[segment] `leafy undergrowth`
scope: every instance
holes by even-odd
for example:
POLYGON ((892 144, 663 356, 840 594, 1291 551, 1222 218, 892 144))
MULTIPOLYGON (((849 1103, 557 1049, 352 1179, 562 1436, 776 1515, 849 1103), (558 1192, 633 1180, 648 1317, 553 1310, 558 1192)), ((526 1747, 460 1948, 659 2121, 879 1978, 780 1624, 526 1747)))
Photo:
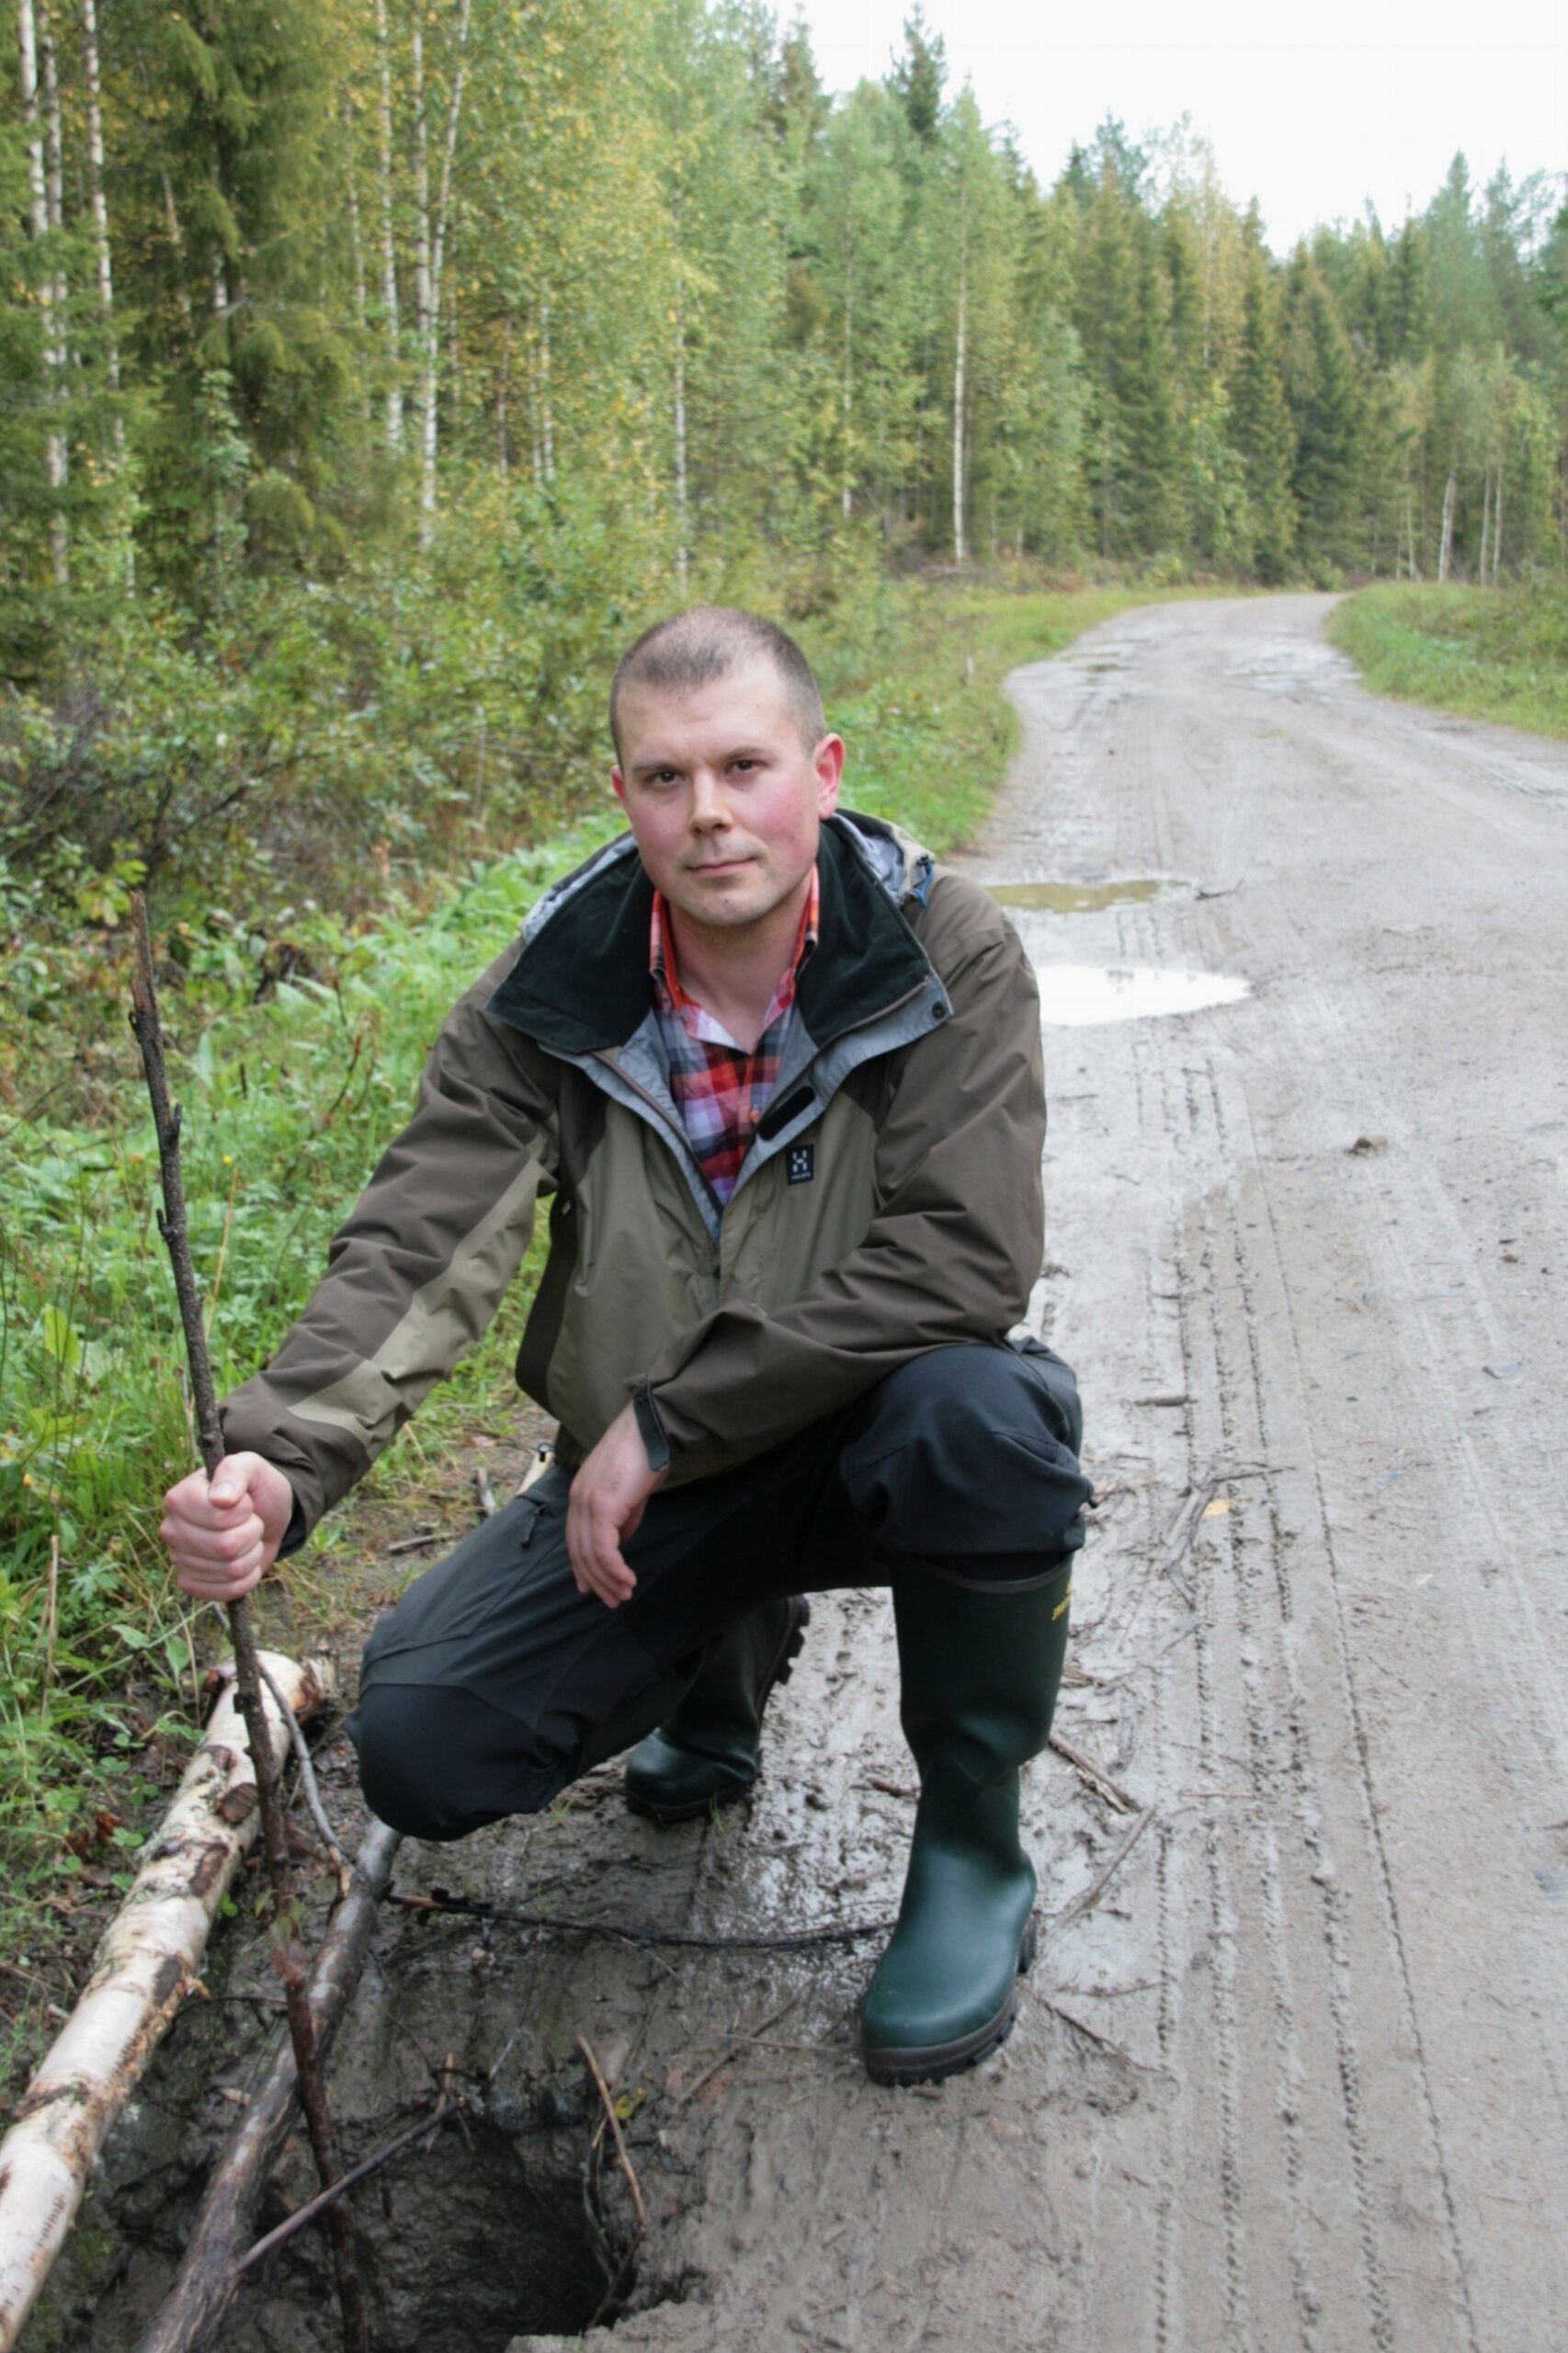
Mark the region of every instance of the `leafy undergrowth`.
POLYGON ((1568 736, 1568 588, 1559 585, 1513 585, 1498 589, 1415 584, 1373 586, 1346 600, 1332 616, 1330 638, 1356 662, 1369 688, 1389 696, 1562 737, 1568 736))
MULTIPOLYGON (((85 1015, 40 1022, 12 1074, 12 1099, 43 1097, 0 1131, 0 2079, 13 2087, 39 2051, 196 1737, 202 1665, 224 1641, 216 1613, 187 1613, 165 1573, 157 1531, 163 1490, 193 1461, 173 1290, 153 1212, 158 1171, 138 1063, 122 1022, 122 951, 108 927, 87 944, 97 978, 85 1015)), ((209 1299, 210 1337, 221 1392, 273 1350, 311 1288, 334 1228, 411 1101, 423 1059, 449 1005, 511 937, 540 891, 615 828, 607 809, 550 842, 481 862, 420 899, 396 897, 358 935, 319 913, 297 926, 288 963, 256 969, 256 943, 227 915, 160 926, 171 1075, 185 1109, 184 1160, 194 1254, 209 1299)), ((825 644, 802 632, 820 665, 831 719, 850 742, 849 804, 898 816, 937 851, 969 835, 987 811, 1014 739, 1015 717, 995 688, 1004 672, 1140 598, 1128 590, 1017 595, 902 585, 873 589, 825 644)), ((474 1471, 493 1448, 497 1493, 539 1432, 519 1406, 510 1362, 539 1245, 506 1313, 349 1502, 258 1598, 263 1638, 290 1649, 349 1629, 472 1520, 474 1471), (439 1542, 386 1554, 421 1513, 439 1542)))

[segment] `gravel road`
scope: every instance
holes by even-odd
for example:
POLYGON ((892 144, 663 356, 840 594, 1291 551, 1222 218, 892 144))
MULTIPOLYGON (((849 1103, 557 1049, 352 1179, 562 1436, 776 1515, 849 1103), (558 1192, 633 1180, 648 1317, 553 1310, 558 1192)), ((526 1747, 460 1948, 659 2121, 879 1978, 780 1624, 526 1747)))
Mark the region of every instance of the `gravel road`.
MULTIPOLYGON (((606 2349, 985 2353, 1560 2353, 1567 2339, 1568 1579, 1562 1236, 1568 1224, 1568 748, 1371 699, 1322 636, 1328 598, 1172 605, 1126 616, 1013 680, 1025 741, 972 871, 1003 892, 1042 972, 1048 1008, 1050 1265, 1031 1317, 1080 1369, 1101 1507, 1075 1587, 1075 1639, 1058 1729, 1092 1772, 1054 1753, 1031 1770, 1028 1809, 1049 1927, 1009 2045, 974 2075, 908 2094, 869 2086, 849 2040, 873 1936, 791 1951, 596 1940, 391 1915, 339 2050, 336 2095, 352 2154, 430 2101, 434 2070, 479 2092, 476 2130, 384 2181, 379 2352, 486 2353, 521 2326, 581 2327, 603 2280, 580 2222, 579 2166, 597 2115, 574 2050, 584 2032, 619 2094, 648 2217, 636 2297, 606 2349), (1245 983, 1205 1010, 1130 1019, 1145 972, 1245 983)), ((884 1598, 854 1594, 821 1603, 801 1669, 770 1716, 766 1781, 745 1818, 663 1835, 627 1815, 607 1768, 551 1816, 406 1856, 401 1882, 709 1941, 884 1920, 895 1906, 912 1803, 884 1598)), ((206 2061, 113 2149, 98 2205, 131 2253, 80 2258, 60 2302, 61 2342, 114 2353, 166 2279, 179 2231, 158 2184, 197 2177, 235 2068, 206 2061)), ((225 2353, 332 2344, 323 2274, 292 2256, 227 2326, 225 2353)), ((589 2173, 606 2237, 631 2229, 625 2186, 589 2173)))

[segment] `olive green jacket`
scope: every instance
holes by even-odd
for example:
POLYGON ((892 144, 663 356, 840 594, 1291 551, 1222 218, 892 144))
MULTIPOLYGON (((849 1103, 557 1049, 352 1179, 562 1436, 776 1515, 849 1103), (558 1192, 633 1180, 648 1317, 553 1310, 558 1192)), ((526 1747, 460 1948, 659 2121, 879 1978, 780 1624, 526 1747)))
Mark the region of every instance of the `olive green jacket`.
POLYGON ((631 1398, 653 1464, 685 1481, 738 1463, 847 1404, 907 1360, 937 1346, 999 1341, 1021 1316, 1042 1260, 1044 1101, 1037 988, 1018 940, 992 898, 879 820, 837 815, 822 829, 819 945, 802 966, 778 1081, 729 1203, 721 1207, 690 1153, 669 1087, 648 981, 651 889, 629 835, 610 844, 540 901, 521 936, 454 1007, 428 1060, 412 1121, 391 1145, 331 1249, 326 1273, 274 1359, 222 1406, 226 1446, 256 1450, 287 1472, 298 1498, 290 1547, 348 1490, 494 1315, 528 1247, 539 1199, 549 1199, 549 1257, 521 1337, 518 1383, 560 1423, 559 1453, 572 1465, 631 1398))

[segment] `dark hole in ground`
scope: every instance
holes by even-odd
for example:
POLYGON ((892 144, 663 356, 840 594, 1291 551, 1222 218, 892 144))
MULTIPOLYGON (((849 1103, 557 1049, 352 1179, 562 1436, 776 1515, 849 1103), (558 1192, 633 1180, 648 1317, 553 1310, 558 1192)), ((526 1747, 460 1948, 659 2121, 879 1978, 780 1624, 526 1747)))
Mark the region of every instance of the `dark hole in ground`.
MULTIPOLYGON (((470 2118, 467 2131, 449 2124, 430 2149, 412 2151, 354 2194, 375 2353, 502 2353, 517 2335, 579 2335, 595 2316, 607 2323, 620 2309, 635 2280, 631 2267, 620 2279, 616 2304, 601 2312, 608 2281, 585 2214, 581 2165, 586 2136, 575 2132, 506 2134, 486 2120, 470 2118)), ((170 2280, 202 2183, 173 2172, 127 2186, 100 2221, 123 2235, 109 2280, 73 2280, 74 2292, 55 2304, 49 2343, 65 2353, 119 2353, 135 2343, 170 2280)), ((326 2234, 312 2224, 243 2282, 219 2333, 222 2353, 338 2353, 343 2344, 326 2234)), ((297 2151, 286 2164, 287 2199, 269 2193, 258 2227, 270 2230, 311 2188, 297 2151)), ((623 2198, 618 2191, 608 2222, 610 2259, 620 2256, 623 2198)))

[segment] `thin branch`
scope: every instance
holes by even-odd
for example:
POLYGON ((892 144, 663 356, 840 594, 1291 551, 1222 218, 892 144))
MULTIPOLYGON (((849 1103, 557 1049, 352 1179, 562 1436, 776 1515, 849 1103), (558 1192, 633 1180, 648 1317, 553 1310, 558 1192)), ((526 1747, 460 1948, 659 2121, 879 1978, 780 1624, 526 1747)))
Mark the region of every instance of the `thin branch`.
POLYGON ((297 2210, 249 2249, 235 2268, 242 2275, 294 2236, 350 2189, 385 2165, 413 2142, 454 2117, 467 2105, 464 2098, 445 2100, 430 2114, 421 2119, 297 2210))
POLYGON ((1109 1884, 1154 1816, 1154 1809, 1151 1808, 1142 1813, 1129 1828, 1108 1861, 1087 1889, 1051 1920, 1045 1931, 1047 1937, 1052 1937, 1096 1907, 1109 1884))
POLYGON ((1050 1746, 1066 1760, 1085 1782, 1106 1800, 1118 1812, 1131 1813, 1138 1811, 1137 1802, 1113 1779, 1095 1759, 1071 1744, 1064 1736, 1053 1730, 1050 1735, 1050 1746))
POLYGON ((797 2005, 800 1995, 798 1991, 751 2032, 737 2038, 678 2095, 675 2104, 677 2109, 687 2106, 713 2077, 739 2058, 744 2050, 756 2044, 797 2005))
POLYGON ((808 1949, 820 1945, 889 1934, 897 1923, 890 1918, 824 1926, 819 1928, 770 1935, 707 1937, 696 1934, 653 1929, 622 1922, 586 1919, 495 1906, 485 1901, 392 1893, 386 1899, 389 1904, 418 1914, 479 1918, 506 1925, 621 1940, 633 1945, 660 1946, 708 1951, 760 1951, 808 1949))
MULTIPOLYGON (((236 1688, 256 1777, 278 1941, 278 1957, 298 2073, 300 2095, 323 2187, 330 2187, 341 2171, 310 2004, 301 1948, 288 1924, 293 1906, 283 1810, 267 1724, 257 1648, 246 1602, 242 1597, 227 1606, 235 1657, 236 1688)), ((190 1246, 180 1157, 181 1111, 170 1099, 145 899, 140 892, 131 894, 135 943, 131 1025, 142 1052, 158 1144, 163 1197, 158 1223, 169 1253, 183 1325, 199 1452, 210 1481, 225 1453, 190 1246)), ((352 2224, 346 2209, 333 2207, 331 2229, 345 2339, 352 2353, 370 2353, 368 2320, 358 2282, 352 2224)))
POLYGON ((646 2211, 639 2181, 630 2157, 619 2116, 598 2061, 586 2039, 581 2035, 576 2038, 577 2045, 589 2069, 602 2101, 614 2139, 619 2158, 631 2194, 637 2215, 639 2239, 646 2230, 646 2211))
POLYGON ((294 1749, 302 1788, 311 1814, 335 1873, 340 1899, 347 1895, 352 1879, 348 1866, 335 1837, 324 1809, 307 1742, 303 1731, 266 1663, 258 1657, 258 1672, 281 1712, 294 1749))

